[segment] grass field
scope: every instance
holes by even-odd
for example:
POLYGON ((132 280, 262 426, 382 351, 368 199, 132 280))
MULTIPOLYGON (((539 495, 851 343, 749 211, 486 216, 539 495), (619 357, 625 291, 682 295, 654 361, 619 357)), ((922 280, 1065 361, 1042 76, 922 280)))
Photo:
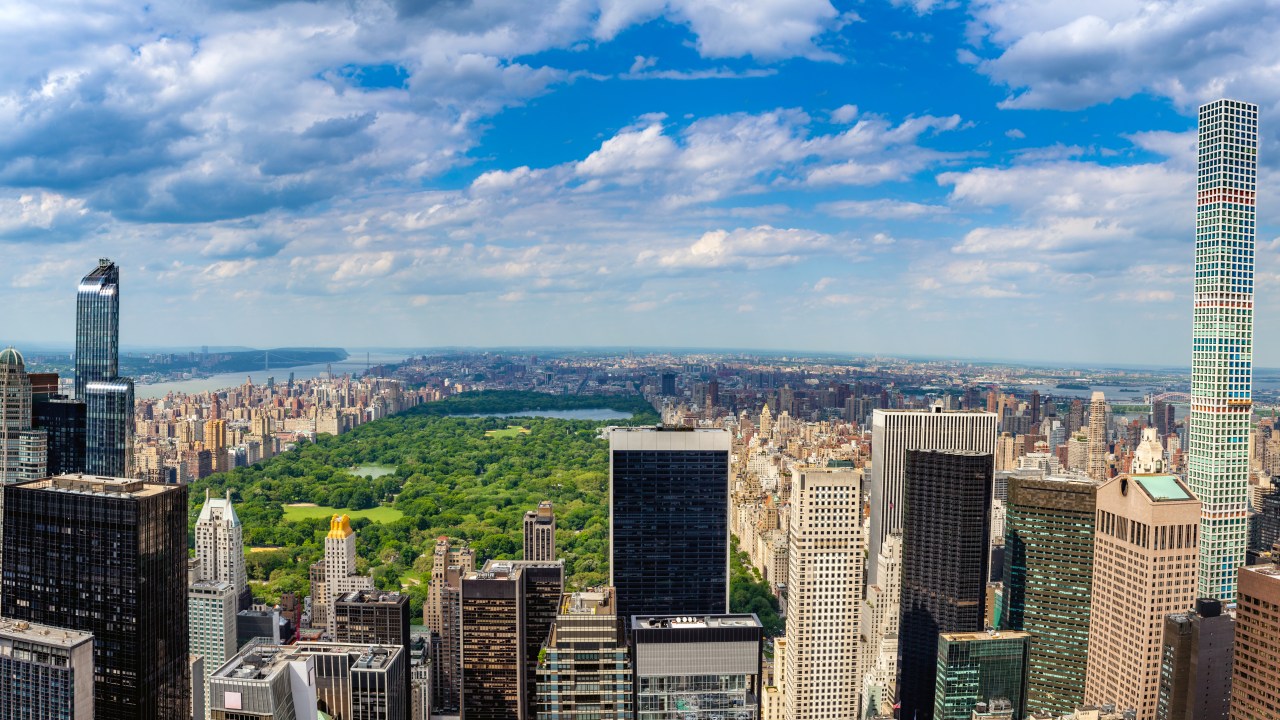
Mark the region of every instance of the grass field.
POLYGON ((490 430, 485 433, 486 437, 505 438, 517 437, 522 434, 527 434, 531 431, 527 428, 515 425, 511 425, 505 429, 497 430, 490 430))
POLYGON ((404 516, 401 511, 391 507, 381 506, 369 509, 357 510, 341 509, 310 504, 283 505, 285 521, 294 521, 309 518, 328 518, 335 514, 346 514, 353 518, 367 518, 374 522, 383 523, 393 522, 404 516))

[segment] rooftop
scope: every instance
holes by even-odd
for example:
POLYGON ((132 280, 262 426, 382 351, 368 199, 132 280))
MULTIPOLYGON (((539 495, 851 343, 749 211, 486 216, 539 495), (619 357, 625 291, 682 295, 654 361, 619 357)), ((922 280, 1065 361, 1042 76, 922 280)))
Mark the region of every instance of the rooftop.
POLYGON ((938 634, 950 642, 966 642, 990 640, 1016 640, 1030 637, 1030 633, 1022 631, 987 630, 975 632, 946 632, 938 634))
POLYGON ((696 616, 633 616, 632 621, 632 628, 639 629, 732 628, 752 627, 759 628, 763 626, 754 614, 736 614, 730 615, 696 616))
POLYGON ((582 591, 564 595, 561 604, 559 614, 564 615, 611 615, 616 613, 616 609, 613 604, 613 588, 609 587, 593 591, 582 591))
POLYGON ((402 649, 397 646, 384 647, 375 645, 317 642, 302 642, 292 645, 277 645, 256 641, 246 646, 242 651, 215 671, 211 677, 228 678, 240 681, 265 681, 277 674, 291 662, 303 660, 312 655, 328 653, 352 656, 351 668, 381 669, 389 665, 402 649))
POLYGON ((398 592, 393 592, 373 590, 357 590, 345 594, 337 598, 336 602, 395 605, 408 602, 408 597, 398 592))
POLYGON ((1176 476, 1167 474, 1154 474, 1152 475, 1130 475, 1130 479, 1137 483, 1154 501, 1165 501, 1191 500, 1195 497, 1181 483, 1176 476))
POLYGON ((82 494, 90 494, 123 497, 127 496, 148 497, 171 491, 177 491, 180 486, 149 483, 135 479, 85 475, 86 474, 66 474, 18 484, 14 486, 27 489, 44 490, 82 494))
POLYGON ((42 645, 70 649, 87 642, 92 642, 93 637, 92 633, 75 631, 51 626, 5 618, 0 618, 0 642, 17 640, 41 644, 42 645))

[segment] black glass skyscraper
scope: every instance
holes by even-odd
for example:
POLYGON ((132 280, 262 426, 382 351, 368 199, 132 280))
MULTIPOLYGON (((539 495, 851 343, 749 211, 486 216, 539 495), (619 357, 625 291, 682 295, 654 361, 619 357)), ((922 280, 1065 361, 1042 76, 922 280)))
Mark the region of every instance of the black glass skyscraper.
POLYGON ((86 387, 85 403, 86 407, 86 430, 85 473, 110 477, 133 477, 132 464, 134 389, 132 380, 127 378, 116 378, 111 380, 90 382, 86 387))
POLYGON ((110 259, 99 259, 98 266, 83 278, 78 286, 77 301, 75 363, 75 397, 84 401, 87 385, 92 382, 115 379, 118 375, 119 333, 119 269, 110 259))
POLYGON ((905 453, 905 471, 900 638, 901 676, 898 688, 902 719, 934 720, 939 632, 977 632, 984 629, 987 581, 990 561, 990 512, 993 490, 993 455, 967 451, 910 450, 905 453))
POLYGON ((42 479, 8 486, 5 490, 5 530, 3 544, 3 616, 94 634, 95 720, 137 720, 141 718, 181 718, 188 717, 191 687, 188 650, 187 559, 187 486, 155 485, 140 481, 75 475, 42 479))
POLYGON ((617 428, 610 433, 611 472, 610 495, 611 531, 611 584, 616 587, 619 618, 635 615, 721 615, 728 611, 728 551, 729 435, 724 429, 695 429, 617 428))
POLYGON ((33 427, 45 430, 47 437, 47 473, 51 476, 85 471, 86 427, 86 404, 82 401, 55 395, 33 401, 33 427))

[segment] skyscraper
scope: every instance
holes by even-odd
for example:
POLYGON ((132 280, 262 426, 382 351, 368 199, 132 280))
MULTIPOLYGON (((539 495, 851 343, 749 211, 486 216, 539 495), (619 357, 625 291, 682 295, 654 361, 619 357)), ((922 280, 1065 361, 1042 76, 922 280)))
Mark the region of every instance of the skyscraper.
POLYGON ((1084 696, 1086 704, 1110 703, 1137 710, 1137 720, 1154 720, 1160 675, 1160 659, 1165 615, 1192 607, 1195 599, 1195 572, 1200 504, 1175 475, 1121 475, 1106 482, 1098 489, 1094 561, 1094 581, 1084 696))
POLYGON ((633 672, 633 704, 636 720, 664 720, 668 718, 721 718, 737 720, 758 720, 764 631, 756 615, 722 615, 714 616, 632 617, 629 626, 633 672))
POLYGON ((86 435, 85 470, 87 474, 115 477, 132 477, 132 462, 134 419, 134 388, 131 378, 117 378, 110 380, 88 382, 85 391, 86 415, 86 435))
POLYGON ((1050 476, 1043 479, 1016 475, 1009 477, 1005 543, 1004 628, 1031 632, 1028 664, 1027 711, 1061 715, 1083 704, 1093 577, 1094 532, 1098 482, 1081 476, 1050 476))
POLYGON ((1016 631, 943 633, 938 637, 937 660, 938 673, 933 713, 934 720, 970 720, 979 703, 987 703, 989 708, 1000 703, 991 701, 1007 701, 1013 719, 1020 720, 1025 716, 1026 679, 1029 633, 1016 631))
POLYGON ((102 257, 96 267, 80 281, 77 294, 76 340, 75 357, 75 399, 85 400, 88 383, 113 380, 118 377, 119 330, 119 268, 110 260, 102 257))
POLYGON ((46 476, 47 462, 47 442, 45 431, 33 429, 32 410, 33 399, 31 382, 26 371, 23 357, 16 349, 8 348, 0 352, 0 484, 37 479, 46 476))
POLYGON ((199 562, 199 579, 224 581, 231 584, 236 591, 238 610, 247 609, 252 602, 245 569, 243 529, 231 501, 229 488, 225 498, 214 498, 206 488, 206 499, 195 525, 195 546, 196 558, 199 562))
POLYGON ((1222 603, 1214 599, 1197 599, 1194 609, 1170 615, 1165 618, 1161 657, 1160 680, 1156 720, 1227 720, 1231 690, 1235 618, 1230 613, 1224 613, 1222 603))
POLYGON ((860 716, 859 638, 863 580, 864 546, 861 512, 862 471, 799 467, 793 469, 789 540, 787 598, 787 676, 791 679, 784 698, 786 717, 809 720, 839 720, 860 716))
POLYGON ((1198 160, 1192 375, 1187 478, 1191 491, 1202 501, 1197 595, 1234 603, 1238 568, 1244 564, 1247 539, 1248 450, 1251 414, 1256 181, 1258 141, 1258 105, 1222 99, 1199 108, 1198 160))
POLYGON ((86 431, 86 406, 83 400, 69 398, 61 395, 52 394, 34 398, 32 410, 33 426, 44 431, 47 436, 47 475, 71 474, 85 471, 86 431))
POLYGON ((729 433, 721 429, 665 429, 649 427, 613 428, 610 433, 610 471, 611 583, 616 589, 619 614, 625 618, 634 615, 721 615, 728 607, 729 433))
POLYGON ((1092 478, 1100 481, 1109 478, 1107 456, 1107 405, 1103 391, 1094 391, 1090 403, 1088 429, 1088 475, 1092 478))
POLYGON ((1272 720, 1280 716, 1280 696, 1275 689, 1280 688, 1280 664, 1275 659, 1280 656, 1280 576, 1280 565, 1258 565, 1240 568, 1239 597, 1237 606, 1230 720, 1272 720))
POLYGON ((623 628, 616 615, 613 588, 606 588, 563 595, 553 629, 545 642, 545 662, 539 662, 536 669, 538 716, 563 720, 628 720, 633 717, 631 705, 632 681, 628 649, 623 628))
POLYGON ((461 579, 474 570, 474 552, 464 545, 453 547, 447 537, 439 536, 435 546, 427 599, 424 603, 424 623, 440 640, 433 644, 432 671, 433 677, 431 682, 434 708, 454 711, 459 707, 461 680, 461 579))
POLYGON ((338 597, 354 591, 374 589, 372 576, 359 575, 356 570, 355 535, 348 515, 335 515, 331 518, 329 531, 326 535, 324 557, 311 567, 313 626, 324 626, 332 636, 335 630, 335 618, 334 605, 338 597))
MULTIPOLYGON (((939 632, 982 632, 985 624, 986 591, 990 559, 989 543, 993 489, 993 455, 970 451, 912 450, 905 453, 905 482, 900 636, 901 674, 898 695, 903 719, 934 720, 939 632)), ((796 680, 788 673, 789 683, 796 680)))
POLYGON ((357 590, 341 596, 335 601, 334 642, 358 645, 375 645, 402 648, 406 661, 400 669, 400 680, 405 685, 404 697, 406 718, 411 712, 412 707, 411 666, 411 649, 409 597, 401 593, 372 590, 357 590))
POLYGON ((94 678, 93 637, 91 633, 68 631, 62 628, 0 618, 0 678, 0 718, 43 720, 94 720, 94 678))
MULTIPOLYGON (((202 657, 201 671, 202 677, 193 679, 193 689, 198 688, 202 698, 208 698, 208 680, 210 675, 235 655, 238 647, 237 638, 237 595, 233 585, 224 581, 199 579, 189 584, 188 592, 189 651, 193 655, 198 655, 202 657)), ((205 713, 195 720, 209 717, 205 713)), ((206 712, 209 703, 203 703, 206 712)))
POLYGON ((555 560, 556 551, 555 542, 555 517, 553 505, 550 501, 540 501, 537 509, 526 512, 524 519, 524 535, 523 558, 528 561, 550 562, 555 560))
POLYGON ((188 646, 187 550, 187 490, 186 486, 154 485, 135 480, 72 475, 16 484, 6 487, 2 609, 4 616, 94 634, 95 719, 183 718, 189 713, 191 687, 188 646))

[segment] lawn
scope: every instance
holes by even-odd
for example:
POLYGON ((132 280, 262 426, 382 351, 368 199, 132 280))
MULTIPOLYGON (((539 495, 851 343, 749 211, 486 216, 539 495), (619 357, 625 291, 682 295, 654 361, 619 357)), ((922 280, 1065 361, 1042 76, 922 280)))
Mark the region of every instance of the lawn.
POLYGON ((359 465, 349 469, 353 474, 362 477, 369 477, 374 479, 395 473, 397 469, 396 466, 388 465, 369 464, 367 465, 359 465))
POLYGON ((513 425, 505 429, 495 430, 490 430, 485 433, 486 437, 505 438, 517 437, 522 434, 527 434, 531 431, 523 426, 513 425))
POLYGON ((387 506, 381 506, 369 509, 357 510, 341 509, 305 503, 301 504, 287 504, 283 506, 285 521, 294 521, 309 518, 328 518, 335 514, 346 514, 353 518, 367 518, 374 522, 383 523, 393 522, 401 518, 403 514, 400 510, 387 506))

